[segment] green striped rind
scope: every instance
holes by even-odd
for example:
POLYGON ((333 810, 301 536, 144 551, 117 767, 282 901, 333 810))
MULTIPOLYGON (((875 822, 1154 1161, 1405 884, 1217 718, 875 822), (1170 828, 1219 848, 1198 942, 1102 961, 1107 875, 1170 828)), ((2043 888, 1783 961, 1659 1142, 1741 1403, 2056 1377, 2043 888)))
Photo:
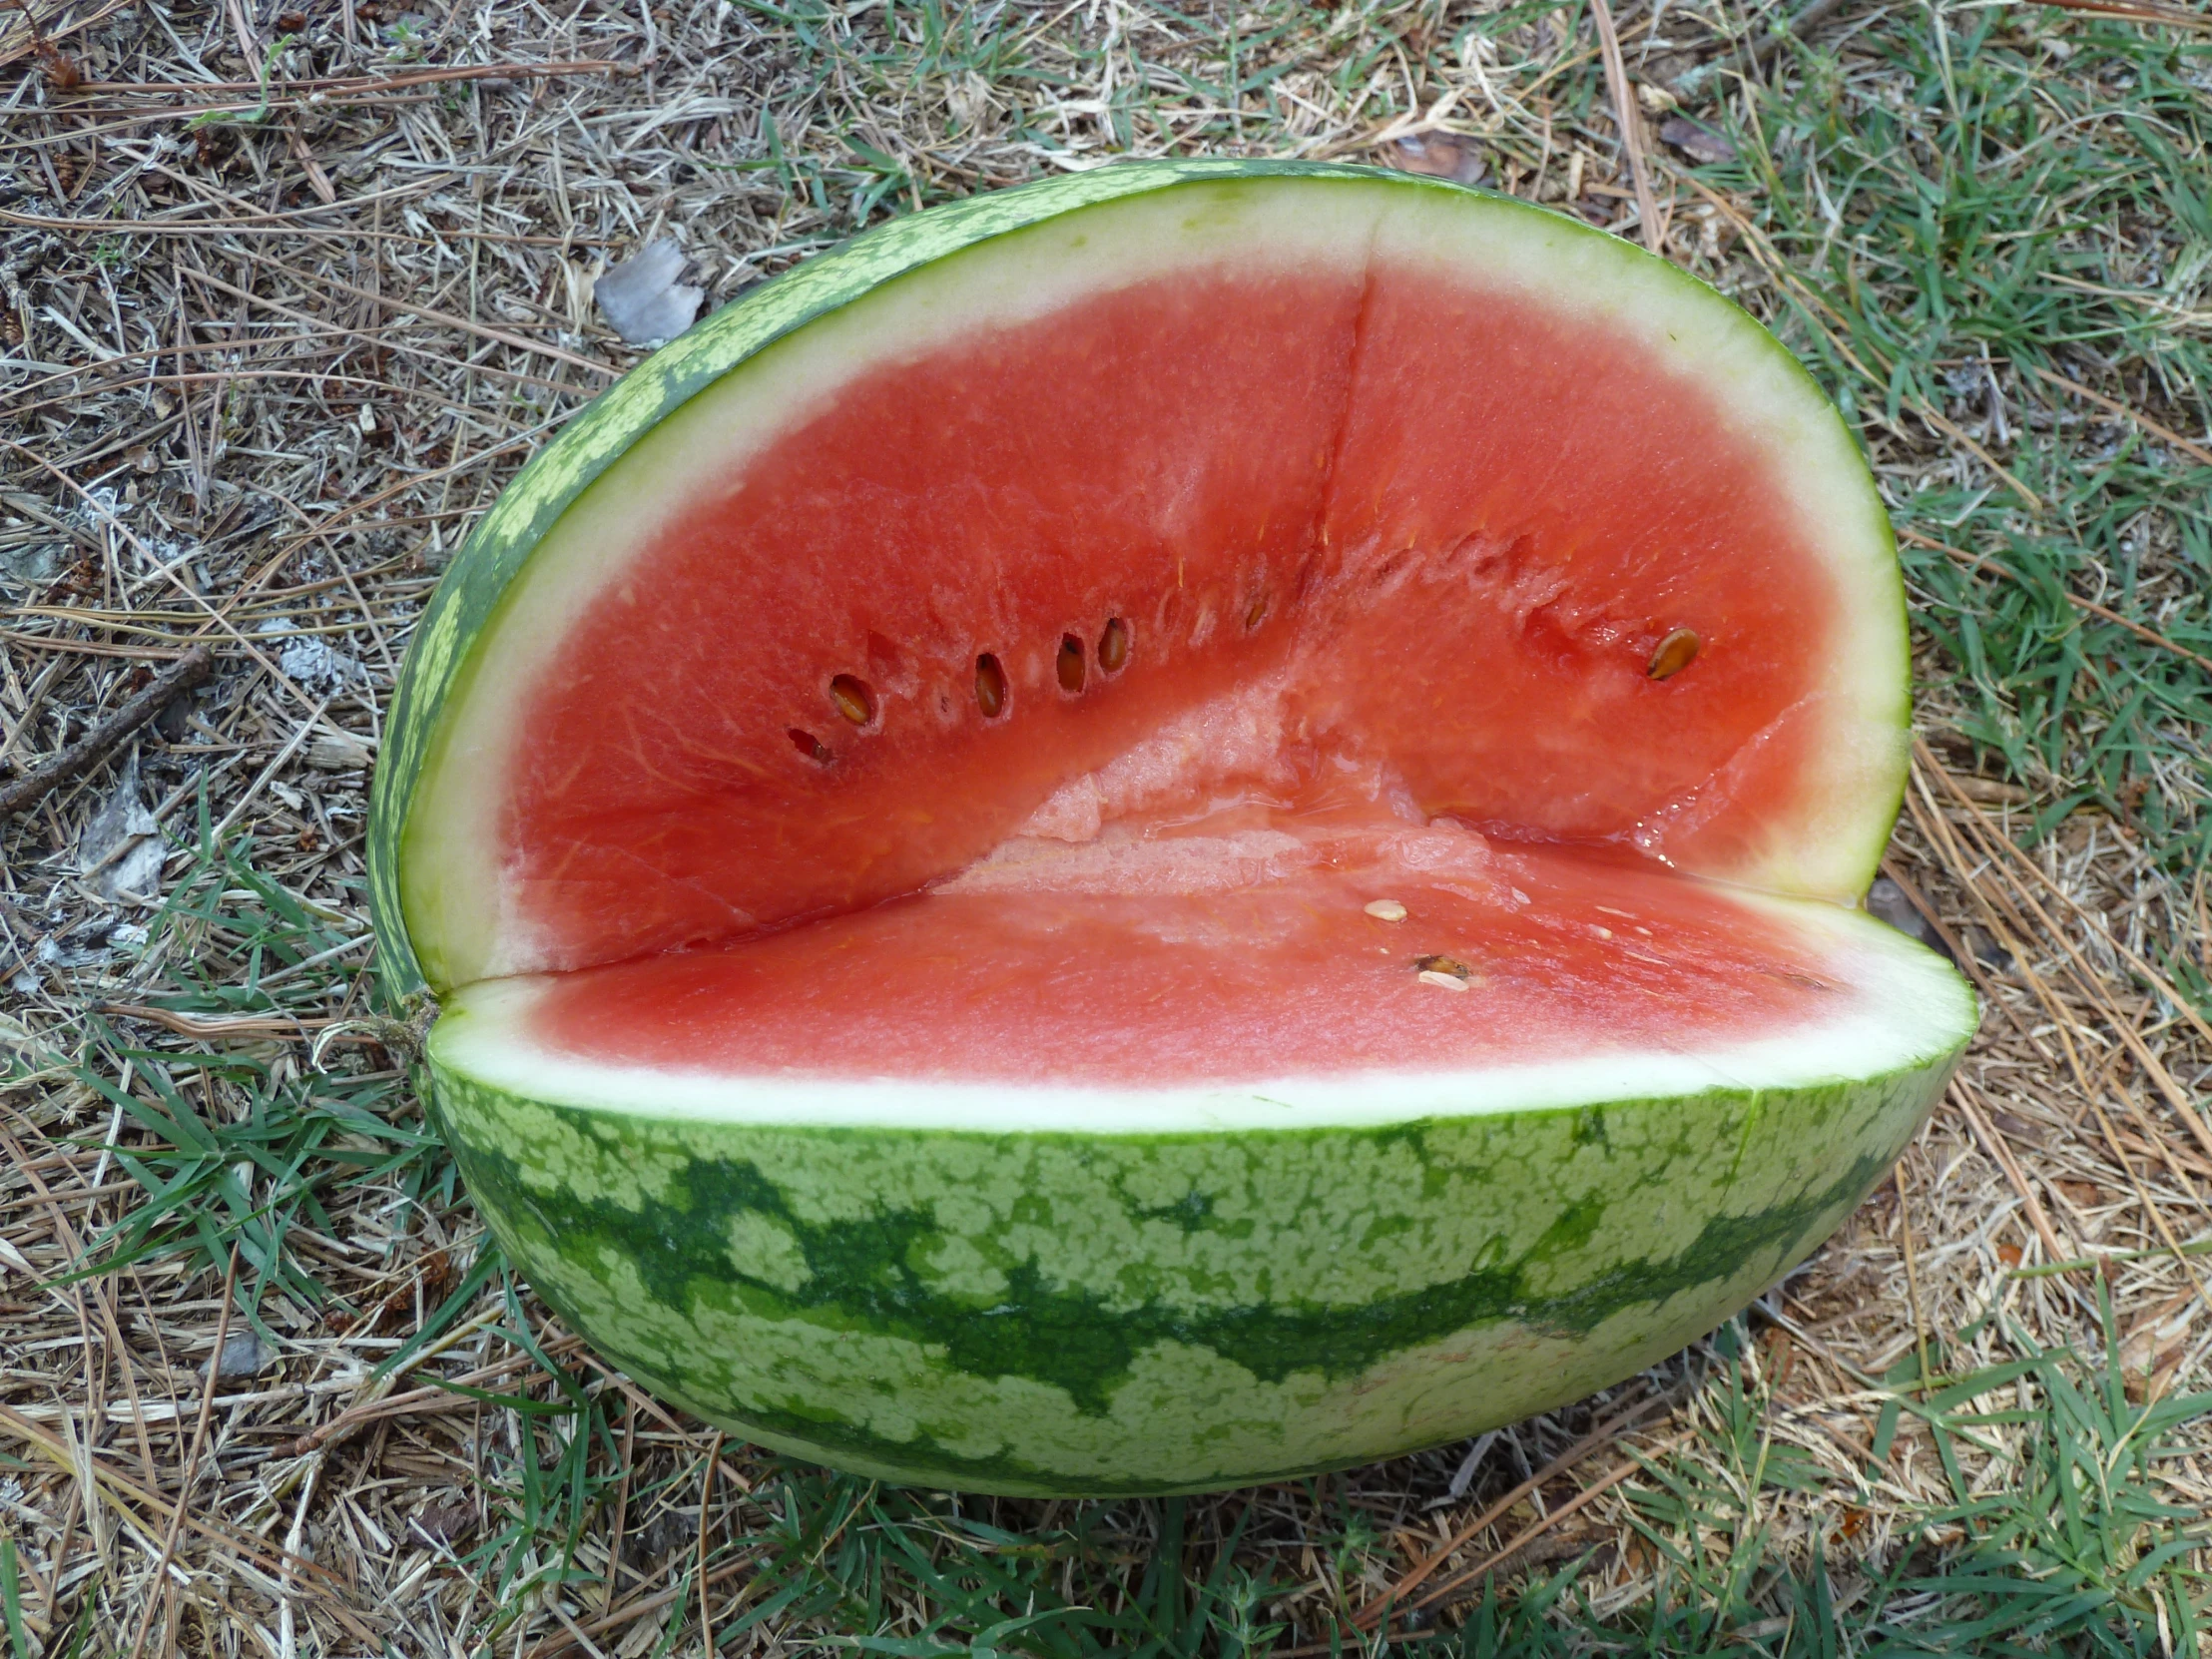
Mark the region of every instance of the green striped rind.
POLYGON ((1067 1495, 1206 1490, 1376 1459, 1517 1419, 1621 1379, 1714 1327, 1811 1251, 1881 1177, 1938 1095, 1957 1049, 1862 1082, 1289 1132, 1132 1136, 826 1128, 684 1121, 550 1104, 486 1086, 442 1064, 432 1043, 435 1100, 472 1192, 502 1245, 544 1298, 630 1373, 711 1421, 770 1445, 892 1480, 996 1492, 1067 1495))
MULTIPOLYGON (((385 731, 374 782, 367 852, 382 994, 402 1007, 432 988, 410 939, 401 905, 402 834, 449 704, 466 697, 473 648, 542 538, 586 489, 672 411, 773 342, 908 273, 968 248, 1084 208, 1179 186, 1271 177, 1334 180, 1459 198, 1481 195, 1496 212, 1526 216, 1613 250, 1740 314, 1696 278, 1578 222, 1523 203, 1405 174, 1332 164, 1279 161, 1186 160, 1131 163, 975 198, 893 223, 779 277, 714 315, 645 361, 573 419, 500 496, 450 566, 411 640, 385 731)), ((1865 814, 1868 877, 1901 795, 1865 814)), ((1776 356, 1825 402, 1805 370, 1777 343, 1776 356)), ((1870 519, 1894 561, 1887 523, 1877 509, 1870 519)), ((1887 788, 1902 791, 1903 765, 1887 788)))

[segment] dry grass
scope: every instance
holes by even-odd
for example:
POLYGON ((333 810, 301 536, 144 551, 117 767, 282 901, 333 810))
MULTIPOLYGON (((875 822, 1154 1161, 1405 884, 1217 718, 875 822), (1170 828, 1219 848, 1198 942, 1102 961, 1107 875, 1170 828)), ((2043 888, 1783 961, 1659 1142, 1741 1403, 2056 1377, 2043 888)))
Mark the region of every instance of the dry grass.
MULTIPOLYGON (((256 1653, 697 1651, 703 1613, 730 1651, 928 1624, 912 1588, 821 1588, 865 1536, 1092 1576, 1099 1605, 1157 1605, 1178 1629, 1206 1603, 1213 1648, 1327 1643, 1332 1631, 1452 1626, 1487 1572, 1513 1581, 1572 1555, 1594 1615, 1633 1614, 1664 1575, 1820 1558, 1843 1607, 1900 1560, 1935 1560, 1972 1529, 1945 1508, 2020 1478, 2012 1452, 2038 1425, 2028 1377, 1990 1383, 1967 1436, 1926 1423, 1928 1390, 2040 1346, 2096 1357, 2112 1335, 2129 1401, 2212 1387, 2207 895, 2196 835, 2205 778, 2162 704, 2040 706, 1955 640, 1976 583, 2049 580, 2052 616, 2113 625, 2090 673, 2130 674, 2114 638, 2202 703, 2207 659, 2188 514, 2112 507, 2130 564, 2115 570, 2030 459, 2211 463, 2196 359, 2158 353, 2128 316, 2075 353, 1904 374, 1848 310, 1759 168, 1661 139, 1665 83, 1768 21, 1722 2, 1616 14, 1665 252, 1774 319, 1848 388, 1911 545, 1927 649, 1923 747, 1890 864, 1978 980, 1988 1017, 1944 1106, 1875 1199, 1742 1327, 1608 1395, 1494 1438, 1328 1479, 1179 1505, 905 1504, 725 1441, 638 1392, 475 1262, 479 1228, 371 1024, 360 840, 382 704, 417 609, 475 515, 551 428, 635 360, 592 309, 593 275, 655 235, 677 235, 715 302, 890 212, 1131 152, 1292 153, 1362 158, 1481 180, 1643 236, 1590 22, 1571 11, 1369 7, 1185 14, 1121 2, 974 10, 516 0, 434 15, 397 0, 166 9, 143 0, 35 51, 22 10, 0 18, 0 575, 7 592, 0 764, 19 773, 58 752, 195 641, 216 647, 219 678, 4 830, 8 1080, 0 1109, 0 1531, 12 1539, 23 1640, 51 1651, 256 1653), (2087 564, 2035 569, 2035 536, 2080 537, 2087 564)), ((2186 338, 2204 315, 2151 206, 2066 228, 2111 279, 2133 258, 2186 338)), ((1854 20, 1825 54, 1771 53, 1788 88, 1868 110, 1900 96, 1890 67, 1853 57, 1854 20)), ((2155 1462, 2153 1484, 2173 1503, 2212 1505, 2212 1458, 2200 1439, 2155 1462)), ((1723 75, 1702 121, 1751 151, 1773 107, 1723 75)), ((2076 30, 2024 22, 2022 51, 2076 30)))

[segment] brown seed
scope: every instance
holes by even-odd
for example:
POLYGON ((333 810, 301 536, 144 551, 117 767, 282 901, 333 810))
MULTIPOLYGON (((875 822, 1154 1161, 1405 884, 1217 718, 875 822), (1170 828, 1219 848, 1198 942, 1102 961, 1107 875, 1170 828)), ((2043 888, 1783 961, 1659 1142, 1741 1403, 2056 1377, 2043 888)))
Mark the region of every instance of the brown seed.
POLYGON ((1696 658, 1702 645, 1699 635, 1689 628, 1677 628, 1665 636, 1650 659, 1647 674, 1653 681, 1663 681, 1687 668, 1696 658))
POLYGON ((833 757, 831 751, 812 734, 797 728, 788 729, 788 737, 801 755, 822 765, 829 765, 833 757))
POLYGON ((1244 620, 1244 625, 1248 632, 1257 629, 1266 618, 1269 608, 1269 597, 1264 593, 1255 597, 1248 608, 1244 620))
POLYGON ((1081 643, 1074 635, 1065 635, 1061 641, 1056 662, 1056 671, 1058 682, 1063 691, 1073 694, 1082 692, 1085 680, 1085 653, 1081 643))
POLYGON ((977 658, 975 678, 975 697, 979 709, 986 719, 997 719, 1006 707, 1007 683, 1003 669, 995 655, 985 654, 977 658))
POLYGON ((1124 621, 1116 616, 1107 623, 1098 643, 1097 654, 1100 668, 1108 674, 1117 673, 1126 663, 1129 653, 1129 631, 1124 621))
POLYGON ((1418 957, 1413 964, 1417 973, 1424 975, 1435 973, 1457 978, 1462 981, 1468 979, 1471 969, 1462 962, 1446 955, 1431 954, 1418 957))
POLYGON ((830 683, 830 694, 839 713, 852 725, 865 727, 875 717, 875 700, 871 689, 866 683, 851 675, 837 675, 830 683))

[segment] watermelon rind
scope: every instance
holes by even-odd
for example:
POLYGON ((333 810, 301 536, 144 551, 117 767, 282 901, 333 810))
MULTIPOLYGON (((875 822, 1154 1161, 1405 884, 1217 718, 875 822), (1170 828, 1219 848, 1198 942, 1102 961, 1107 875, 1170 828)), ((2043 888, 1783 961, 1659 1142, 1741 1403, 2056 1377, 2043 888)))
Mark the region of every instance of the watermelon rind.
POLYGON ((1910 707, 1903 585, 1881 500, 1849 431, 1805 369, 1753 319, 1697 279, 1572 218, 1434 180, 1317 162, 1182 161, 1115 165, 903 219, 764 284, 647 360, 567 425, 504 492, 453 561, 413 636, 382 742, 367 848, 382 995, 411 1013, 445 1001, 422 1064, 432 1110, 501 1248, 553 1307, 633 1376, 704 1417, 762 1443, 896 1481, 1038 1495, 1200 1491, 1369 1461, 1517 1419, 1615 1382, 1713 1328, 1806 1256, 1871 1188, 1926 1118, 1975 1023, 1971 992, 1939 958, 1845 906, 1870 881, 1902 798, 1910 707), (1402 257, 1551 287, 1730 401, 1731 435, 1765 448, 1838 584, 1840 622, 1820 686, 1834 739, 1797 810, 1736 878, 1796 898, 1738 894, 1832 966, 1849 992, 1823 1017, 1744 1036, 1452 1072, 1340 1072, 1144 1088, 907 1077, 753 1075, 593 1061, 553 1050, 528 1016, 546 981, 502 898, 499 765, 537 676, 620 563, 606 553, 682 481, 729 460, 728 432, 772 433, 859 369, 1190 247, 1233 248, 1258 225, 1293 259, 1402 257))
POLYGON ((527 1033, 528 983, 491 983, 459 994, 429 1043, 434 1095, 472 1193, 504 1249, 544 1298, 635 1377, 707 1419, 761 1443, 890 1480, 1016 1494, 1156 1493, 1220 1488, 1378 1459, 1518 1419, 1616 1382, 1711 1330, 1807 1256, 1880 1179, 1928 1114, 1975 1020, 1971 994, 1945 962, 1867 917, 1815 902, 1764 900, 1858 987, 1848 1009, 1825 1023, 1697 1054, 1639 1052, 1457 1074, 1285 1078, 1232 1087, 1125 1090, 939 1082, 732 1078, 643 1069, 628 1082, 535 1047, 527 1033))
POLYGON ((1427 179, 1336 164, 1205 160, 1125 164, 971 200, 896 222, 759 287, 651 357, 569 423, 504 492, 451 565, 409 645, 375 779, 368 852, 383 992, 400 1002, 482 977, 545 966, 510 948, 498 857, 497 777, 515 708, 572 619, 612 577, 607 539, 656 506, 716 431, 788 417, 854 360, 910 348, 918 334, 988 324, 1038 291, 1170 258, 1178 238, 1206 248, 1289 240, 1298 259, 1364 258, 1385 240, 1402 256, 1543 285, 1628 330, 1663 359, 1729 393, 1746 434, 1776 457, 1839 582, 1841 627, 1826 694, 1835 711, 1822 775, 1756 866, 1722 873, 1763 887, 1849 899, 1869 882, 1902 797, 1910 706, 1903 589, 1887 519, 1857 446, 1817 384, 1770 333, 1701 281, 1619 240, 1549 210, 1427 179))

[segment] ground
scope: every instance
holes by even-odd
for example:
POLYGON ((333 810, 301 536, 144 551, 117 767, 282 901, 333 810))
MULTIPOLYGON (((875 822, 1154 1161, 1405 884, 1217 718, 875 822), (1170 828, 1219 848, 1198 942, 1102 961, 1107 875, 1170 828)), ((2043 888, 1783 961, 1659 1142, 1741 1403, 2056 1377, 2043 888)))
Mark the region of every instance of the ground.
POLYGON ((30 1652, 650 1654, 720 1651, 1330 1652, 1391 1644, 1472 1652, 2208 1652, 2212 1230, 2212 898, 2206 887, 2212 711, 2212 207, 2205 194, 2211 55, 2202 16, 2150 3, 1812 7, 1798 35, 1750 0, 1626 0, 1612 16, 1638 115, 1623 143, 1595 12, 1577 5, 1169 6, 535 0, 414 11, 406 0, 228 0, 227 5, 28 1, 0 15, 0 790, 30 778, 200 642, 214 673, 138 734, 4 824, 0 1039, 0 1642, 30 1652), (550 429, 637 359, 593 296, 600 273, 669 238, 709 305, 892 213, 1127 153, 1330 156, 1452 175, 1645 235, 1629 154, 1643 159, 1663 251, 1766 318, 1844 404, 1876 465, 1903 542, 1921 658, 1920 745, 1882 900, 1958 956, 1986 1001, 1982 1035, 1927 1132, 1836 1240, 1737 1323, 1607 1395, 1500 1434, 1344 1475, 1188 1502, 1030 1503, 879 1489, 720 1439, 606 1369, 506 1274, 420 1114, 374 996, 361 858, 365 784, 394 670, 428 589, 481 508, 550 429))

